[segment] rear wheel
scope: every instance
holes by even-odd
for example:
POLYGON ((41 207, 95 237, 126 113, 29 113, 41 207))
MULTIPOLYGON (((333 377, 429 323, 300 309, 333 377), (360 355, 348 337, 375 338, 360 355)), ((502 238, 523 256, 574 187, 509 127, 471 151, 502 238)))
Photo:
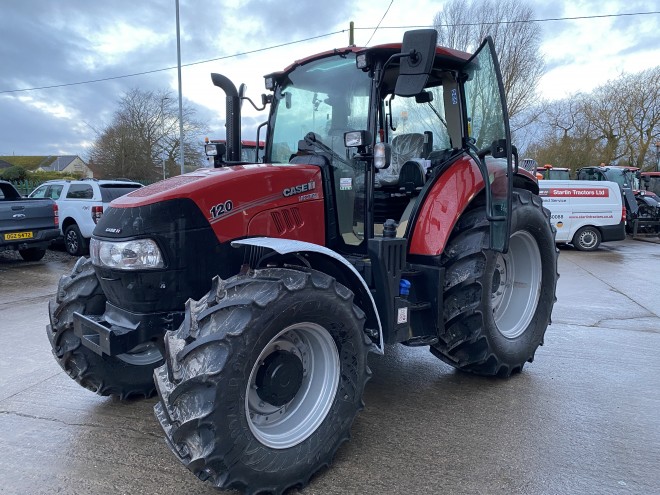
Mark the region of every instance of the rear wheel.
POLYGON ((42 259, 45 255, 47 249, 39 248, 29 248, 27 249, 19 250, 20 255, 24 261, 38 261, 42 259))
POLYGON ((122 399, 152 396, 155 392, 153 377, 153 369, 163 363, 162 355, 154 343, 140 345, 128 353, 116 356, 99 355, 83 345, 73 329, 73 312, 90 316, 102 315, 105 309, 106 299, 89 259, 80 258, 69 276, 63 276, 59 282, 56 299, 49 302, 49 310, 52 324, 47 327, 48 337, 52 347, 52 351, 59 365, 80 385, 103 396, 115 395, 122 399))
POLYGON ((584 251, 591 251, 595 250, 599 247, 601 240, 601 235, 597 228, 592 226, 585 226, 578 230, 573 237, 572 243, 577 250, 584 251))
POLYGON ((76 224, 72 224, 65 229, 64 236, 65 247, 68 253, 73 256, 81 256, 86 254, 87 244, 78 227, 76 224))
POLYGON ((544 334, 549 323, 554 302, 557 277, 557 251, 553 232, 547 211, 542 206, 540 198, 524 190, 514 190, 509 250, 505 255, 488 249, 489 237, 489 226, 484 208, 473 209, 459 219, 443 256, 442 263, 446 269, 444 301, 445 331, 431 348, 432 353, 449 364, 461 370, 483 375, 507 376, 522 370, 525 362, 532 361, 537 347, 543 343, 544 334))
POLYGON ((349 438, 349 431, 357 412, 363 408, 362 395, 368 375, 367 358, 370 342, 363 333, 364 313, 353 304, 353 293, 329 276, 319 272, 273 268, 259 270, 223 281, 216 277, 211 291, 201 301, 188 303, 184 324, 175 332, 168 332, 166 338, 166 365, 156 370, 156 382, 162 400, 154 409, 173 451, 186 466, 202 480, 208 480, 219 489, 235 488, 248 493, 281 493, 290 487, 306 485, 314 473, 331 462, 338 447, 349 438))

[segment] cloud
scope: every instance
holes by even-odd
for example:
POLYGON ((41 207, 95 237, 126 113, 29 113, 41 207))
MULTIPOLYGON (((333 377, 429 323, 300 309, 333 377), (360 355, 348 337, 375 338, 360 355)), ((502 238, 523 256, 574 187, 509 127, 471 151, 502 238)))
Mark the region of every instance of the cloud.
MULTIPOLYGON (((4 41, 0 46, 0 91, 100 79, 176 66, 175 1, 117 0, 110 2, 32 0, 3 2, 0 26, 4 41)), ((251 0, 209 0, 205 2, 180 0, 182 64, 212 59, 299 40, 347 28, 352 19, 358 28, 370 28, 356 31, 356 44, 365 44, 390 2, 251 0)), ((176 69, 152 74, 38 91, 0 94, 0 153, 33 154, 86 154, 96 132, 109 123, 123 93, 133 88, 177 91, 176 69)), ((660 60, 659 15, 608 19, 539 23, 544 39, 543 50, 547 60, 549 77, 544 82, 547 95, 559 95, 568 90, 603 83, 602 78, 622 68, 634 70, 660 60)), ((214 138, 224 136, 224 94, 210 83, 210 72, 222 72, 237 83, 248 82, 250 96, 257 101, 263 89, 263 74, 283 69, 295 60, 349 43, 347 32, 330 37, 183 68, 183 98, 197 109, 197 119, 208 122, 214 138)), ((654 0, 628 0, 625 5, 613 0, 577 0, 553 2, 531 1, 537 18, 658 10, 654 0)), ((395 1, 370 44, 399 41, 405 29, 388 29, 388 26, 430 25, 442 4, 433 0, 395 1)), ((243 135, 248 140, 267 116, 245 105, 243 135)))

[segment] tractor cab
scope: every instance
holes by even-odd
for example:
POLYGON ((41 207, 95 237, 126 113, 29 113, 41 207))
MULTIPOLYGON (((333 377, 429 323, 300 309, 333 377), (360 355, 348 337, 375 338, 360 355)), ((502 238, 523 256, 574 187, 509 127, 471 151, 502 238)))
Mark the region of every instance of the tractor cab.
MULTIPOLYGON (((367 239, 395 232, 396 237, 406 237, 414 245, 419 224, 409 221, 420 215, 422 200, 429 194, 440 174, 451 163, 465 159, 461 180, 468 188, 488 184, 482 194, 488 205, 492 247, 504 252, 508 241, 508 212, 510 208, 512 180, 512 148, 492 44, 485 43, 475 56, 435 46, 435 31, 428 30, 404 40, 403 45, 382 45, 367 49, 352 47, 325 53, 297 62, 285 70, 266 76, 266 87, 273 91, 265 156, 265 162, 288 164, 316 163, 325 168, 326 198, 331 198, 326 212, 326 225, 337 225, 338 232, 328 232, 327 246, 344 253, 367 253, 367 239), (394 230, 385 228, 386 221, 395 222, 394 230)), ((430 230, 443 241, 455 218, 446 218, 442 233, 433 225, 421 226, 418 237, 430 230)))

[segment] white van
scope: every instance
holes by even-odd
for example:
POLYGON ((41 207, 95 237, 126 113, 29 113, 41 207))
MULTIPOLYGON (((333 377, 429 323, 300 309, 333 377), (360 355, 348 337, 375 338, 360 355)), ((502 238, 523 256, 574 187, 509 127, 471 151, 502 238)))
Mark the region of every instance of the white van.
POLYGON ((572 243, 577 250, 590 251, 597 249, 601 242, 621 240, 625 239, 625 218, 626 214, 622 199, 621 189, 617 183, 608 181, 539 180, 540 195, 543 201, 543 206, 551 211, 551 222, 557 231, 556 238, 556 243, 572 243))

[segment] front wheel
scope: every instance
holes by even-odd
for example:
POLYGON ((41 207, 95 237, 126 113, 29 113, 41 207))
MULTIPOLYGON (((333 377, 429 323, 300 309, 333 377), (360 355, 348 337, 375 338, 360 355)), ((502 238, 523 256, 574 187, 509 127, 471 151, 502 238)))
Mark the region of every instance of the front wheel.
POLYGON ((149 397, 155 393, 153 370, 163 362, 162 355, 154 343, 140 344, 130 352, 116 356, 99 355, 83 345, 78 336, 74 335, 73 320, 73 312, 91 316, 103 315, 106 299, 90 260, 85 258, 79 258, 70 275, 61 277, 58 287, 56 299, 49 302, 51 324, 47 326, 47 333, 52 349, 53 354, 59 364, 69 376, 82 386, 103 396, 117 396, 121 399, 149 397))
POLYGON ((161 399, 154 409, 173 451, 194 474, 221 489, 233 488, 249 493, 281 493, 293 486, 305 486, 315 472, 329 464, 341 443, 348 440, 350 428, 356 415, 363 407, 362 394, 368 375, 367 358, 370 342, 363 332, 365 315, 353 302, 353 293, 329 276, 313 270, 302 271, 282 268, 268 268, 233 277, 225 281, 216 278, 211 291, 201 301, 188 303, 184 323, 176 332, 168 332, 166 338, 166 365, 156 370, 156 383, 161 399))
POLYGON ((557 253, 554 232, 549 221, 548 211, 542 207, 540 198, 525 190, 516 189, 513 193, 511 217, 511 234, 508 252, 503 254, 489 249, 489 225, 484 208, 475 208, 465 213, 459 220, 451 236, 441 262, 445 268, 444 307, 445 331, 431 348, 432 353, 442 360, 461 370, 483 375, 507 376, 522 370, 525 362, 532 361, 536 350, 542 343, 556 297, 557 267, 557 253))

